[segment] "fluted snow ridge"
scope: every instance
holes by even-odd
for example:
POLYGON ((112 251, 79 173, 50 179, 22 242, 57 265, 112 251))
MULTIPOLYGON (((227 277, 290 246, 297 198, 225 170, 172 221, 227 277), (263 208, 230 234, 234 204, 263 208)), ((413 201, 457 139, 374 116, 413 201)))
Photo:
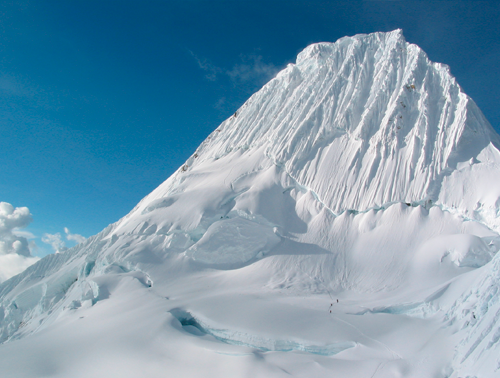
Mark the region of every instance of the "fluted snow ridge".
POLYGON ((209 136, 196 152, 197 162, 216 159, 232 151, 264 147, 266 155, 287 171, 297 181, 315 191, 332 210, 339 212, 348 209, 365 210, 379 204, 397 201, 411 202, 427 199, 437 200, 443 178, 456 168, 457 163, 473 158, 493 140, 498 144, 498 137, 473 101, 462 91, 446 65, 431 62, 418 46, 406 42, 400 29, 389 33, 377 33, 343 38, 334 43, 317 43, 308 47, 298 55, 297 64, 291 64, 255 94, 231 117, 209 136))

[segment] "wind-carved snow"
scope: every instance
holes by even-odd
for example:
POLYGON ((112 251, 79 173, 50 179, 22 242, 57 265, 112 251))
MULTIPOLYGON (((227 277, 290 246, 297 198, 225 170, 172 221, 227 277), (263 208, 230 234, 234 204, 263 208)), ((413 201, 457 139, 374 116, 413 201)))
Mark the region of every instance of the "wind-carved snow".
POLYGON ((299 54, 296 65, 290 65, 260 91, 250 98, 238 113, 222 124, 197 151, 199 161, 224 156, 230 151, 263 147, 267 156, 277 163, 283 165, 288 173, 303 185, 311 188, 336 214, 346 209, 364 210, 375 205, 394 201, 409 202, 429 198, 437 201, 443 179, 455 169, 458 163, 468 161, 490 146, 492 138, 498 143, 498 139, 472 100, 463 93, 445 65, 430 62, 421 49, 404 41, 399 30, 388 34, 375 33, 371 35, 343 39, 334 44, 326 43, 312 45, 299 54))
POLYGON ((60 377, 98 376, 108 369, 123 377, 145 375, 162 378, 167 370, 176 376, 231 376, 364 377, 491 376, 499 371, 500 307, 498 284, 500 237, 500 140, 472 100, 464 93, 445 65, 430 62, 420 47, 407 43, 400 30, 343 38, 335 43, 312 44, 211 134, 179 170, 145 198, 128 215, 84 243, 64 253, 47 257, 0 285, 0 367, 3 375, 35 377, 51 374, 60 377), (33 365, 18 360, 28 352, 33 365), (64 350, 64 362, 56 357, 64 350))

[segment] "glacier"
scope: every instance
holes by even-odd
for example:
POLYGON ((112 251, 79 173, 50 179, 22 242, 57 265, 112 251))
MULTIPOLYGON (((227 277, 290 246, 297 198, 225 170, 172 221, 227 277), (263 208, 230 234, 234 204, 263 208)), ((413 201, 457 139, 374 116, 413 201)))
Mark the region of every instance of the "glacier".
POLYGON ((465 94, 446 65, 431 62, 418 46, 406 42, 400 29, 392 32, 344 37, 334 43, 317 43, 310 46, 206 138, 185 164, 120 220, 67 252, 48 256, 0 285, 0 369, 5 377, 133 377, 146 376, 221 377, 492 377, 500 371, 500 234, 500 139, 472 99, 465 94))

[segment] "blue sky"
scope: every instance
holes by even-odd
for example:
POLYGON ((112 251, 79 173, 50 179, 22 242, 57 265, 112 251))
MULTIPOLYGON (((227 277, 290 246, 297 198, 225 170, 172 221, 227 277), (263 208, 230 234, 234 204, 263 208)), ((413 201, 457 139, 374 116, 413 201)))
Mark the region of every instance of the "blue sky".
POLYGON ((4 1, 0 6, 0 199, 17 207, 28 206, 33 219, 27 228, 40 248, 34 253, 41 256, 51 251, 50 246, 41 242, 42 234, 64 233, 64 227, 87 238, 125 215, 146 195, 172 174, 192 153, 205 137, 278 71, 295 60, 296 54, 312 42, 334 41, 343 36, 402 28, 407 41, 417 44, 427 52, 431 60, 448 64, 467 94, 476 101, 496 130, 500 131, 500 26, 500 2, 466 1, 271 1, 195 1, 128 1, 124 0, 46 1, 4 1))

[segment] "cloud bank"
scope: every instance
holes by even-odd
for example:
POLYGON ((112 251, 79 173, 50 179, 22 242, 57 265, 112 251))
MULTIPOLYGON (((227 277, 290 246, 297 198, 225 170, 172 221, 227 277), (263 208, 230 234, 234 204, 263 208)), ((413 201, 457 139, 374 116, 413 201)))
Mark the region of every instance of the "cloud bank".
POLYGON ((18 229, 26 227, 32 220, 32 215, 27 207, 20 207, 16 208, 7 202, 0 202, 0 283, 11 277, 21 272, 34 263, 40 258, 31 256, 30 245, 27 238, 33 235, 28 232, 19 231, 18 229))

